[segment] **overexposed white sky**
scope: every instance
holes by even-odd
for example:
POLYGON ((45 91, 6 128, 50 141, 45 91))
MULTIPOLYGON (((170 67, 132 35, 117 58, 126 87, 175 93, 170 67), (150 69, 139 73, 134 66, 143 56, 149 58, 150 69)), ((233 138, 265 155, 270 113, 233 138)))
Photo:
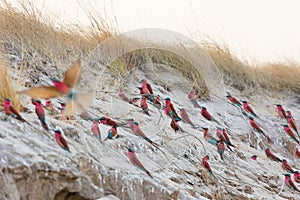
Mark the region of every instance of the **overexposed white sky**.
MULTIPOLYGON (((300 28, 299 24, 300 16, 300 1, 296 0, 84 0, 80 1, 72 0, 31 0, 38 8, 42 8, 45 13, 57 14, 63 23, 77 23, 88 24, 84 11, 81 7, 92 5, 95 10, 100 13, 104 13, 104 9, 109 16, 115 16, 119 27, 122 32, 145 28, 156 28, 167 29, 181 33, 189 37, 194 36, 199 33, 204 36, 207 35, 219 42, 224 42, 228 44, 232 50, 234 54, 243 59, 253 59, 259 62, 292 60, 300 63, 300 28)), ((10 0, 11 3, 16 0, 10 0)))

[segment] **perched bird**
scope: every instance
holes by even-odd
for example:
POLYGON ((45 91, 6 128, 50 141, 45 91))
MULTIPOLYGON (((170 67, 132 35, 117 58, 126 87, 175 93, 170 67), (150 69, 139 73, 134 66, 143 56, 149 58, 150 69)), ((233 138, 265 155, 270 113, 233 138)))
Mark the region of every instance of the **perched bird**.
POLYGON ((93 120, 91 130, 93 135, 97 137, 99 140, 100 142, 101 140, 101 132, 99 126, 99 122, 96 118, 96 120, 93 120))
POLYGON ((299 144, 300 144, 299 140, 298 140, 293 132, 289 126, 290 125, 281 125, 283 126, 285 131, 288 136, 299 144))
POLYGON ((206 141, 213 145, 217 145, 219 141, 220 140, 218 140, 209 134, 209 132, 208 128, 202 127, 201 127, 203 130, 203 136, 206 141))
POLYGON ((273 142, 272 141, 264 132, 257 123, 254 119, 253 117, 249 117, 249 122, 252 128, 258 132, 262 134, 266 137, 269 142, 273 142))
POLYGON ((70 152, 70 150, 67 142, 64 138, 60 130, 59 129, 54 131, 55 133, 55 139, 58 145, 65 150, 69 152, 70 152))
POLYGON ((182 128, 180 126, 178 121, 172 119, 170 124, 171 128, 175 131, 175 133, 178 131, 182 131, 182 128))
POLYGON ((208 111, 206 107, 201 107, 201 112, 200 112, 203 117, 210 121, 214 121, 217 122, 217 120, 213 118, 209 112, 208 111))
POLYGON ((141 100, 141 101, 140 105, 143 110, 143 112, 149 116, 150 116, 149 110, 147 102, 147 98, 143 96, 141 100))
POLYGON ((206 156, 202 158, 200 165, 205 168, 210 175, 212 175, 213 174, 210 166, 208 162, 209 158, 209 157, 207 154, 206 156))
POLYGON ((283 170, 287 171, 289 173, 295 173, 295 171, 293 169, 284 158, 282 161, 282 162, 281 166, 283 170))
POLYGON ((226 148, 225 145, 224 141, 219 141, 217 144, 217 148, 219 155, 220 153, 220 157, 223 161, 224 159, 224 153, 226 148))
POLYGON ((142 79, 140 83, 142 84, 142 89, 144 92, 144 94, 154 94, 153 91, 152 87, 151 86, 146 79, 142 79))
POLYGON ((270 149, 267 148, 265 151, 266 155, 269 159, 273 161, 282 162, 282 160, 276 156, 276 155, 272 153, 270 149))
POLYGON ((120 87, 118 95, 123 101, 130 102, 130 98, 126 96, 126 95, 123 89, 121 88, 120 87))
POLYGON ((58 108, 59 111, 60 109, 60 115, 61 119, 63 119, 64 111, 65 111, 66 103, 64 102, 58 102, 60 105, 61 106, 56 108, 58 108))
POLYGON ((55 107, 51 101, 52 100, 47 100, 45 103, 45 107, 49 114, 52 115, 58 115, 59 113, 57 109, 55 107))
POLYGON ((38 118, 40 121, 44 129, 48 131, 49 129, 47 124, 46 123, 45 113, 44 110, 43 106, 40 100, 36 100, 32 99, 32 102, 35 106, 35 113, 37 114, 38 118))
POLYGON ((138 158, 136 154, 132 148, 128 147, 127 146, 128 152, 127 150, 127 155, 131 163, 136 167, 147 173, 148 176, 152 178, 153 178, 149 171, 145 168, 138 158))
POLYGON ((165 106, 164 110, 165 114, 173 119, 177 120, 175 121, 179 121, 182 119, 180 118, 179 117, 170 99, 171 98, 166 98, 165 101, 165 106))
POLYGON ((287 116, 286 119, 289 126, 296 132, 299 137, 300 137, 299 133, 298 132, 296 124, 295 125, 295 120, 293 120, 292 116, 287 116))
POLYGON ((155 95, 154 97, 154 101, 153 102, 154 106, 158 109, 161 109, 162 107, 162 105, 161 100, 159 95, 155 95))
POLYGON ((112 126, 107 132, 108 134, 106 138, 103 140, 106 141, 108 139, 112 139, 122 137, 118 134, 117 129, 117 127, 116 126, 112 126))
POLYGON ((281 106, 283 105, 277 104, 276 105, 276 111, 280 119, 281 118, 286 119, 287 115, 286 117, 286 113, 283 107, 281 106))
POLYGON ((180 111, 180 117, 184 123, 186 123, 190 124, 192 128, 197 128, 193 123, 190 118, 187 112, 184 108, 181 108, 180 111))
POLYGON ((286 113, 287 118, 289 115, 291 117, 293 121, 295 120, 291 112, 292 111, 287 110, 286 113))
POLYGON ((19 113, 11 103, 11 99, 10 98, 6 98, 4 101, 4 109, 7 115, 11 116, 23 122, 27 122, 25 123, 31 124, 25 120, 19 113))
POLYGON ((55 78, 51 78, 52 82, 53 82, 53 86, 48 86, 32 87, 26 90, 21 91, 17 92, 20 93, 25 94, 34 98, 48 99, 66 95, 68 100, 66 108, 64 113, 68 116, 73 115, 74 108, 80 111, 82 111, 89 105, 92 98, 92 94, 86 93, 83 94, 75 93, 74 88, 80 80, 81 74, 81 61, 79 60, 71 65, 65 73, 64 79, 61 81, 55 78))
POLYGON ((225 129, 223 128, 217 127, 216 132, 217 137, 221 140, 224 141, 229 150, 232 151, 231 147, 235 147, 231 142, 227 133, 225 129))
POLYGON ((294 178, 295 182, 300 183, 300 176, 299 171, 295 171, 294 176, 294 178))
POLYGON ((251 159, 255 161, 257 160, 258 156, 257 155, 253 155, 252 157, 251 155, 251 159))
POLYGON ((296 148, 295 152, 295 156, 296 158, 300 158, 300 152, 298 148, 296 148))
POLYGON ((293 181, 292 183, 291 175, 289 174, 284 174, 285 176, 285 185, 287 186, 294 191, 296 191, 300 192, 300 190, 298 189, 294 183, 293 181))
POLYGON ((227 98, 232 104, 237 106, 240 107, 242 106, 241 102, 234 97, 229 94, 226 96, 227 98))
POLYGON ((194 92, 193 90, 190 90, 188 94, 188 97, 189 99, 192 103, 195 109, 196 108, 200 108, 202 107, 198 104, 197 99, 197 97, 194 92))
POLYGON ((144 132, 143 132, 139 126, 138 122, 133 121, 133 119, 128 119, 128 124, 135 135, 136 135, 143 138, 145 140, 155 147, 158 148, 158 144, 157 144, 147 137, 144 132))
POLYGON ((104 124, 105 125, 112 126, 116 126, 117 127, 118 126, 117 122, 116 122, 109 117, 108 116, 104 116, 98 119, 100 123, 104 124))
POLYGON ((249 105, 247 101, 242 101, 244 110, 248 113, 249 113, 255 117, 257 117, 256 113, 254 111, 250 105, 249 105))
POLYGON ((138 107, 137 103, 140 99, 140 97, 134 97, 130 99, 129 102, 131 104, 138 107))

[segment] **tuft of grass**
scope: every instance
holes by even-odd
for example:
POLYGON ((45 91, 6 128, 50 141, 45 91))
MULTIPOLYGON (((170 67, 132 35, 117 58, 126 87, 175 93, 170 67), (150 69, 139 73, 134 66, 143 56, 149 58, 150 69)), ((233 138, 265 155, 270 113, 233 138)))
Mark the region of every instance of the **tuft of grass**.
POLYGON ((14 82, 12 78, 9 73, 8 67, 9 67, 7 63, 4 59, 2 54, 0 51, 0 102, 1 106, 0 107, 2 110, 4 101, 7 98, 11 98, 12 102, 12 103, 15 107, 17 111, 21 111, 23 107, 22 107, 20 99, 20 95, 18 95, 15 91, 14 86, 14 82))

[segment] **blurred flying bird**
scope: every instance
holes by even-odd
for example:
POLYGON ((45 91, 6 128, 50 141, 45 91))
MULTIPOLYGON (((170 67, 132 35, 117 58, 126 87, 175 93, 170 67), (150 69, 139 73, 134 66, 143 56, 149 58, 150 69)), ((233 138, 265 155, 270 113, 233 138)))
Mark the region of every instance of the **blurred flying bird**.
POLYGON ((55 133, 55 139, 58 145, 65 150, 69 152, 70 152, 70 150, 67 142, 64 138, 60 130, 59 129, 54 131, 55 133))
POLYGON ((49 129, 46 123, 46 121, 44 109, 42 104, 40 100, 36 100, 32 99, 32 102, 35 106, 35 113, 37 114, 38 118, 40 121, 44 129, 48 131, 49 129))
POLYGON ((250 105, 249 105, 247 101, 242 101, 244 110, 248 113, 249 113, 255 117, 257 117, 256 113, 254 111, 250 105))
POLYGON ((289 137, 299 144, 300 144, 299 140, 298 140, 292 130, 289 126, 290 125, 282 125, 284 128, 284 130, 289 137))
POLYGON ((145 168, 138 158, 136 154, 132 148, 128 147, 127 146, 128 152, 127 150, 127 155, 131 163, 136 167, 145 172, 146 172, 149 177, 153 178, 149 171, 145 168))
POLYGON ((273 161, 282 162, 282 160, 276 156, 276 155, 272 153, 270 149, 267 148, 265 151, 266 155, 269 159, 273 161))
POLYGON ((23 122, 25 122, 29 124, 31 123, 28 122, 23 118, 22 117, 19 113, 11 103, 11 99, 10 98, 6 98, 4 101, 4 109, 7 115, 11 116, 23 122))

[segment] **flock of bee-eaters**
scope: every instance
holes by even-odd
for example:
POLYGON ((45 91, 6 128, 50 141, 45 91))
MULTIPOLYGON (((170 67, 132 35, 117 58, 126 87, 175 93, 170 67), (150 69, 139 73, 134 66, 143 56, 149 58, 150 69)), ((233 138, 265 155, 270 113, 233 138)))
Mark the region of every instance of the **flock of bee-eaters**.
MULTIPOLYGON (((35 107, 35 111, 42 126, 46 131, 53 131, 55 135, 55 139, 58 145, 66 151, 70 152, 69 146, 60 129, 53 129, 48 127, 46 121, 44 108, 46 108, 49 115, 55 115, 60 114, 62 119, 67 119, 73 111, 73 107, 78 107, 82 110, 86 107, 79 98, 80 94, 76 93, 74 88, 80 79, 81 71, 81 61, 73 63, 66 72, 63 80, 51 79, 54 86, 46 86, 34 87, 17 92, 30 96, 35 107), (64 95, 68 99, 67 103, 62 102, 59 112, 49 99, 59 97, 64 95), (42 103, 40 99, 46 99, 45 106, 42 103)), ((142 79, 140 88, 138 87, 140 92, 139 97, 129 98, 125 93, 123 89, 119 89, 119 97, 123 100, 141 108, 143 113, 150 116, 151 114, 148 103, 150 103, 159 110, 163 110, 166 116, 170 118, 170 127, 176 132, 186 133, 180 126, 180 122, 191 124, 191 128, 203 130, 203 138, 209 143, 215 146, 220 157, 223 161, 226 149, 233 151, 232 149, 237 147, 230 141, 229 133, 228 135, 226 128, 216 127, 216 137, 212 136, 207 128, 195 125, 190 118, 188 112, 183 108, 180 109, 178 114, 170 98, 161 99, 159 95, 155 95, 153 89, 146 79, 142 79)), ((91 118, 86 112, 82 112, 83 119, 92 121, 91 131, 102 143, 109 139, 115 139, 121 137, 118 133, 118 127, 125 127, 130 128, 135 135, 142 138, 148 142, 155 148, 160 149, 159 145, 146 136, 139 125, 139 123, 132 118, 126 119, 126 123, 118 122, 107 116, 99 118, 91 118), (99 123, 110 126, 107 137, 102 141, 99 123)), ((228 93, 227 98, 229 103, 238 108, 244 116, 248 118, 250 126, 256 131, 261 134, 267 139, 269 143, 273 143, 271 139, 256 121, 257 115, 247 101, 240 101, 228 93)), ((293 169, 285 159, 280 159, 273 153, 269 149, 265 149, 266 156, 273 161, 281 163, 282 168, 285 172, 285 184, 293 190, 300 192, 300 191, 292 180, 292 174, 295 182, 300 183, 300 177, 299 172, 293 169)), ((290 111, 285 111, 282 105, 276 104, 276 111, 279 117, 287 122, 282 125, 285 132, 293 141, 300 145, 300 138, 295 121, 290 111), (296 134, 298 135, 298 140, 296 134)), ((187 96, 194 107, 200 110, 200 114, 208 121, 215 121, 219 126, 220 124, 209 112, 205 107, 199 105, 197 96, 192 89, 187 96)), ((11 103, 11 98, 6 98, 4 102, 4 109, 6 114, 30 125, 18 112, 11 103)), ((152 178, 152 176, 140 161, 132 147, 127 146, 127 154, 130 161, 133 165, 144 171, 152 178)), ((210 175, 214 176, 211 168, 209 164, 209 156, 207 155, 201 159, 200 165, 205 168, 210 175)), ((294 156, 300 160, 300 151, 296 147, 294 156)), ((250 158, 256 160, 258 156, 254 155, 250 158)))

